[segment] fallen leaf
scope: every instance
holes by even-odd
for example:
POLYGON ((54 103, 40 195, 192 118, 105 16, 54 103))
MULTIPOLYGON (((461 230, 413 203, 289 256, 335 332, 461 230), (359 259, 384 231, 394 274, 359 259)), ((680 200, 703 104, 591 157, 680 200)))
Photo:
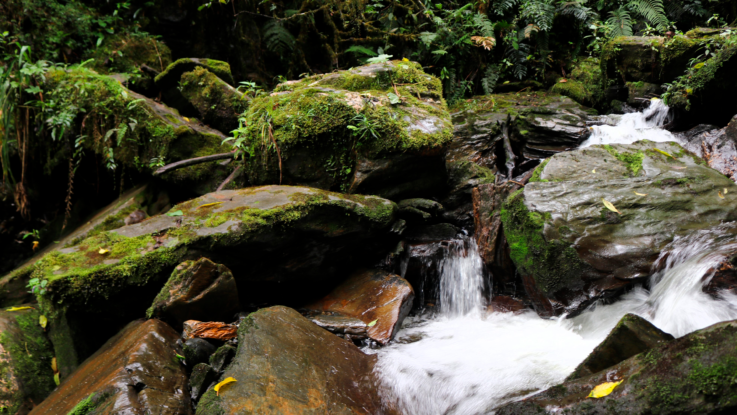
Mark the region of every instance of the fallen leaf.
POLYGON ((693 68, 698 69, 699 69, 705 66, 705 63, 704 62, 700 62, 693 66, 693 68))
POLYGON ((376 326, 376 324, 378 320, 375 320, 367 324, 368 327, 373 327, 375 324, 376 326))
POLYGON ((220 396, 219 395, 219 391, 221 388, 221 387, 233 382, 237 382, 237 380, 232 377, 228 377, 214 386, 214 390, 216 391, 216 395, 220 396))
POLYGON ((57 265, 56 265, 52 267, 52 271, 57 271, 61 269, 61 266, 57 265))
POLYGON ((612 393, 612 392, 617 386, 623 382, 623 380, 616 382, 606 382, 596 386, 590 393, 587 397, 596 398, 601 398, 607 396, 612 393))
POLYGON ((190 122, 189 118, 185 117, 181 117, 187 122, 190 122))
POLYGON ((617 210, 615 206, 610 202, 602 198, 603 199, 601 199, 606 208, 621 215, 621 212, 617 210))
POLYGON ((662 154, 673 159, 675 159, 675 157, 664 151, 657 148, 653 148, 653 150, 662 154))
POLYGON ((40 315, 39 319, 39 323, 41 327, 45 329, 48 321, 46 316, 42 315, 40 315))
POLYGON ((38 247, 39 246, 39 242, 37 241, 33 241, 32 245, 32 249, 35 251, 38 247))
POLYGON ((58 372, 58 366, 56 357, 53 357, 52 360, 52 364, 51 366, 53 374, 58 372))
POLYGON ((12 307, 5 310, 10 312, 24 310, 29 309, 33 309, 33 307, 27 306, 23 306, 21 307, 12 307))
POLYGON ((558 82, 561 83, 567 83, 568 81, 564 78, 563 78, 558 82))
POLYGON ((100 248, 98 252, 101 256, 102 255, 106 254, 110 252, 108 249, 100 248))
POLYGON ((647 196, 647 194, 641 193, 635 191, 634 193, 639 196, 647 196))
POLYGON ((722 199, 724 199, 724 197, 722 193, 720 192, 718 192, 718 197, 722 199))
POLYGON ((593 173, 595 174, 596 173, 596 169, 593 169, 592 172, 593 173))
POLYGON ((202 205, 199 206, 198 209, 202 208, 207 207, 218 205, 223 203, 225 202, 212 202, 214 203, 209 203, 202 205))
POLYGON ((54 374, 54 381, 57 386, 60 384, 60 375, 58 372, 54 374))
POLYGON ((185 359, 185 357, 175 352, 175 354, 176 358, 180 360, 180 361, 184 361, 185 359))
POLYGON ((724 187, 723 192, 725 195, 728 193, 728 189, 726 188, 725 189, 724 187))
POLYGON ((686 169, 686 167, 684 166, 673 166, 672 169, 681 170, 686 169))
POLYGON ((167 213, 167 216, 173 217, 176 216, 183 216, 183 212, 180 210, 176 210, 178 211, 175 211, 167 213))

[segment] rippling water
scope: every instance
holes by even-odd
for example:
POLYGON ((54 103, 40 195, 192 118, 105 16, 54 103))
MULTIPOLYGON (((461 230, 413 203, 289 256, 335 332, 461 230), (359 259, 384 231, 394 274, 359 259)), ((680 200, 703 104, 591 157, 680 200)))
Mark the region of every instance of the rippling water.
POLYGON ((645 111, 625 114, 614 119, 611 115, 608 121, 615 125, 602 125, 592 127, 592 135, 579 147, 585 147, 598 144, 631 144, 637 141, 645 139, 656 142, 679 141, 675 136, 668 131, 661 128, 667 120, 669 109, 660 99, 653 99, 645 111))

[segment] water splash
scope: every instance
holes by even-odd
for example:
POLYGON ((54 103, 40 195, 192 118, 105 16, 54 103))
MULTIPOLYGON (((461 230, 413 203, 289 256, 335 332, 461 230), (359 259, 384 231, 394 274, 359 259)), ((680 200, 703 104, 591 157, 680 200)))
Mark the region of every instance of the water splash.
MULTIPOLYGON (((661 128, 667 120, 670 108, 659 99, 654 99, 650 101, 648 108, 641 112, 636 112, 622 115, 614 125, 602 125, 591 127, 592 131, 591 135, 580 147, 586 147, 598 144, 631 144, 637 141, 645 139, 656 142, 666 142, 668 141, 679 142, 681 141, 668 131, 661 128)), ((611 120, 607 124, 614 120, 610 115, 611 120)))
POLYGON ((731 252, 737 251, 737 226, 723 226, 677 238, 665 249, 656 263, 665 264, 651 276, 652 292, 640 287, 623 296, 620 301, 607 305, 598 304, 575 318, 544 320, 531 311, 520 314, 502 313, 487 314, 482 311, 481 268, 475 245, 460 241, 448 251, 449 257, 443 260, 441 280, 441 313, 437 316, 408 319, 395 344, 378 351, 379 359, 376 369, 382 382, 383 399, 393 404, 405 415, 455 414, 459 415, 489 413, 495 408, 560 383, 605 337, 624 314, 635 313, 649 320, 664 331, 680 336, 720 321, 737 319, 737 296, 725 293, 715 298, 703 292, 702 287, 709 282, 717 265, 731 252))

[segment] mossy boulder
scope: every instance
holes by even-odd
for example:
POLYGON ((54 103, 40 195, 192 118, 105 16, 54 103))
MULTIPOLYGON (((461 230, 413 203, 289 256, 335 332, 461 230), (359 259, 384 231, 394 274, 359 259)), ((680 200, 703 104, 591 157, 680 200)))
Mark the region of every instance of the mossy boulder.
POLYGON ((23 305, 24 309, 16 311, 0 310, 0 414, 7 415, 26 414, 37 404, 46 398, 55 386, 52 368, 52 360, 54 355, 52 346, 39 323, 40 312, 32 305, 23 305))
POLYGON ((238 119, 242 113, 246 111, 251 99, 240 92, 203 67, 197 67, 192 71, 183 73, 180 82, 182 96, 196 109, 199 119, 216 129, 227 134, 238 127, 238 119))
POLYGON ((239 346, 233 362, 220 377, 218 381, 231 377, 238 380, 220 388, 217 394, 212 388, 204 394, 197 408, 197 415, 209 415, 242 414, 245 407, 253 413, 313 414, 322 413, 352 414, 356 413, 391 414, 396 412, 382 405, 378 389, 378 381, 373 373, 376 357, 364 354, 359 348, 316 325, 292 309, 278 306, 259 310, 242 321, 239 328, 239 346))
POLYGON ((442 153, 452 137, 452 126, 438 79, 423 72, 419 64, 408 61, 390 61, 322 75, 317 75, 281 84, 269 95, 255 98, 244 115, 244 124, 234 137, 245 153, 244 166, 250 182, 255 185, 272 183, 301 184, 326 189, 358 193, 376 194, 384 197, 397 198, 430 195, 445 184, 442 153))
POLYGON ((525 415, 551 413, 563 413, 575 415, 620 413, 637 414, 725 414, 737 411, 737 383, 734 376, 737 371, 737 323, 733 321, 716 324, 632 357, 605 371, 558 385, 520 401, 506 405, 495 410, 497 415, 525 415), (603 383, 623 381, 608 396, 597 399, 587 398, 593 388, 603 383))
POLYGON ((719 128, 712 125, 699 125, 687 131, 677 134, 678 137, 683 140, 685 148, 702 158, 707 162, 709 166, 719 171, 734 181, 737 181, 737 115, 734 115, 725 128, 719 128))
POLYGON ((605 86, 601 71, 601 66, 598 58, 591 57, 578 61, 567 78, 558 78, 549 91, 566 96, 581 104, 589 107, 593 107, 601 104, 604 98, 604 92, 605 86))
POLYGON ((205 69, 215 77, 232 86, 235 85, 228 63, 221 61, 209 59, 193 58, 182 58, 172 63, 161 73, 155 77, 155 82, 156 86, 161 92, 161 99, 167 105, 178 110, 182 115, 190 117, 196 117, 200 116, 197 107, 191 102, 192 100, 185 97, 180 89, 184 86, 183 74, 194 71, 198 68, 205 69))
POLYGON ((535 305, 538 312, 545 315, 578 312, 596 299, 613 295, 628 285, 642 281, 650 274, 651 267, 663 248, 677 236, 686 234, 696 229, 709 229, 721 223, 737 219, 737 213, 732 207, 737 198, 737 185, 722 174, 706 166, 704 161, 673 143, 657 143, 641 141, 631 145, 594 146, 557 154, 539 166, 528 184, 505 201, 501 213, 504 233, 511 250, 511 257, 521 275, 534 282, 526 287, 529 297, 539 299, 535 305), (620 213, 608 209, 602 200, 610 201, 620 213))
MULTIPOLYGON (((132 91, 122 85, 118 79, 81 68, 69 70, 54 69, 47 73, 44 88, 47 99, 53 100, 57 106, 65 106, 69 109, 74 133, 85 137, 79 143, 82 148, 105 157, 107 168, 121 166, 145 174, 150 174, 162 163, 231 151, 231 146, 222 143, 226 136, 215 130, 180 116, 176 111, 132 91)), ((197 194, 203 194, 214 190, 233 169, 233 165, 224 166, 218 162, 211 162, 174 170, 159 177, 167 183, 197 194)), ((52 141, 50 149, 59 144, 52 141)))
MULTIPOLYGON (((313 291, 323 289, 346 270, 377 259, 382 253, 387 240, 394 238, 387 232, 395 217, 396 205, 388 200, 370 196, 344 195, 303 187, 268 186, 214 193, 174 206, 168 214, 151 217, 143 222, 92 236, 71 247, 49 253, 34 264, 16 271, 16 278, 37 278, 48 281, 47 292, 38 298, 50 317, 51 335, 62 367, 74 367, 77 361, 93 352, 118 324, 143 315, 175 267, 183 261, 205 256, 232 269, 243 303, 269 301, 273 292, 283 293, 280 287, 288 283, 303 300, 313 291)), ((277 296, 282 301, 290 301, 287 294, 277 296)))
POLYGON ((657 82, 659 78, 660 60, 660 53, 666 41, 665 37, 651 36, 621 36, 615 38, 607 43, 602 50, 601 61, 602 71, 608 79, 623 83, 629 81, 657 82))
POLYGON ((38 403, 31 413, 35 415, 52 415, 67 414, 78 415, 136 413, 192 414, 187 374, 184 366, 176 356, 182 351, 177 345, 178 333, 159 320, 136 320, 127 325, 88 359, 71 375, 62 377, 62 382, 45 401, 38 403))

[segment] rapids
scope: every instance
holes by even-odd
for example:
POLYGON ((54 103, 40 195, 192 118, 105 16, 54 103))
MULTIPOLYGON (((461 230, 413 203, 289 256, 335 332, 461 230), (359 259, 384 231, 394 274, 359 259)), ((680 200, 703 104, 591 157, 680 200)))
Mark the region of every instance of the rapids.
MULTIPOLYGON (((737 226, 733 223, 675 238, 664 250, 657 262, 661 268, 652 270, 648 287, 636 287, 611 304, 595 304, 575 318, 542 319, 532 311, 517 313, 486 313, 483 289, 490 284, 485 279, 475 242, 465 237, 450 243, 440 264, 440 303, 438 311, 408 318, 393 344, 377 351, 366 351, 379 355, 376 370, 381 382, 383 401, 408 415, 458 414, 463 415, 490 413, 502 404, 525 397, 560 383, 599 344, 625 313, 635 313, 647 319, 661 329, 678 337, 718 322, 737 318, 737 296, 726 293, 713 297, 701 291, 713 275, 713 270, 737 244, 737 226)), ((624 115, 616 127, 596 126, 592 137, 583 145, 633 142, 641 138, 659 141, 675 140, 669 132, 659 129, 667 115, 667 108, 657 99, 642 113, 624 115)))

